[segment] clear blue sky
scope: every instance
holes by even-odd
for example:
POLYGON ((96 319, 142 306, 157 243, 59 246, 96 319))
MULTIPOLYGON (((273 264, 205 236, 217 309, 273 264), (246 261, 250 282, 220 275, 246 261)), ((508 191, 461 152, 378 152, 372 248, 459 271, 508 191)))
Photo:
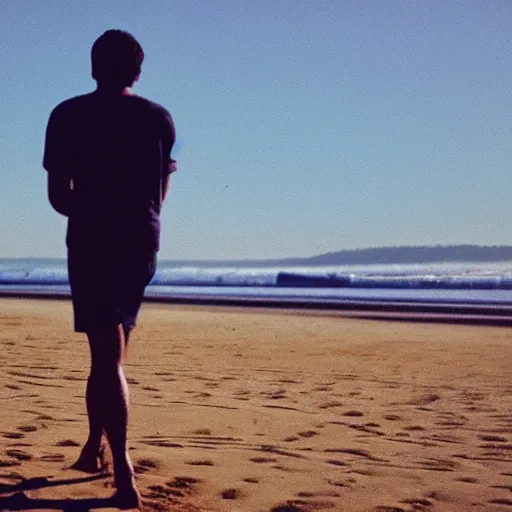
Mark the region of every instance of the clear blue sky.
POLYGON ((306 256, 337 250, 375 246, 460 243, 512 244, 512 5, 511 1, 301 0, 223 0, 85 1, 54 0, 50 2, 3 0, 0 19, 0 45, 2 57, 0 148, 0 257, 64 256, 65 219, 51 210, 46 198, 46 176, 41 164, 45 126, 51 109, 63 99, 93 90, 89 59, 91 43, 106 29, 119 28, 131 31, 143 46, 147 57, 135 92, 162 104, 174 115, 179 142, 175 156, 180 164, 163 214, 162 259, 252 258, 306 256))

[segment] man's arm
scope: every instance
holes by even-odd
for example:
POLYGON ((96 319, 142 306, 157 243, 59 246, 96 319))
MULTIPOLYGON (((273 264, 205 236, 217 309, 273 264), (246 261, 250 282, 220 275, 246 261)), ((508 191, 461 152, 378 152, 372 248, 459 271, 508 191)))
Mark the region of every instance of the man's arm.
POLYGON ((68 174, 69 166, 68 148, 69 140, 66 118, 64 115, 66 111, 59 105, 51 113, 47 126, 44 152, 43 159, 43 166, 48 172, 47 187, 48 197, 51 205, 57 212, 65 216, 69 216, 72 196, 72 179, 68 174))
POLYGON ((72 181, 69 177, 55 173, 48 172, 48 197, 51 205, 57 212, 65 216, 69 216, 73 191, 72 190, 72 181))
POLYGON ((170 186, 171 178, 171 174, 167 175, 163 178, 162 189, 162 205, 165 200, 167 196, 170 186))
POLYGON ((170 177, 172 173, 176 172, 177 168, 176 160, 171 157, 171 153, 176 137, 175 127, 171 115, 163 108, 162 140, 163 153, 162 154, 163 159, 162 178, 162 203, 166 200, 170 186, 170 177))

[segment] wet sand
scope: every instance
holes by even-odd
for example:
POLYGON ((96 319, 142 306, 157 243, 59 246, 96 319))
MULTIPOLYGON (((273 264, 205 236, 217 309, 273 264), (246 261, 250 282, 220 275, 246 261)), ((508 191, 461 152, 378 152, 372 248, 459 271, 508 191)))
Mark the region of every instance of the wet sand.
MULTIPOLYGON (((146 511, 308 512, 321 510, 386 512, 417 511, 512 511, 512 337, 508 328, 500 327, 347 318, 335 312, 289 311, 271 309, 225 308, 146 304, 131 343, 126 372, 131 390, 130 449, 146 511)), ((106 498, 113 493, 111 476, 90 477, 69 468, 86 436, 88 427, 83 397, 88 370, 89 352, 84 336, 73 333, 70 302, 0 298, 0 510, 116 510, 106 498)))

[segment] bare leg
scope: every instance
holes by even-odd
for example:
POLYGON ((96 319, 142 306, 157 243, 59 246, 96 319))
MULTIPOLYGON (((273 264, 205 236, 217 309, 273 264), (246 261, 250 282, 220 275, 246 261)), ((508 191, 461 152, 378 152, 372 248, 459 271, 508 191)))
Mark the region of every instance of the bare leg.
MULTIPOLYGON (((89 435, 78 459, 71 467, 77 470, 89 473, 95 473, 103 471, 107 469, 107 462, 105 452, 105 446, 102 441, 104 431, 99 403, 95 400, 93 382, 89 375, 86 391, 86 401, 89 424, 89 435)), ((91 360, 92 358, 92 347, 91 349, 91 360)))
MULTIPOLYGON (((91 382, 91 377, 89 377, 86 390, 86 401, 89 424, 89 435, 78 459, 71 467, 71 468, 88 473, 96 473, 108 470, 108 463, 106 453, 106 445, 102 442, 104 431, 104 426, 102 422, 101 413, 98 404, 95 400, 91 382)), ((123 326, 124 342, 124 357, 126 354, 129 338, 131 331, 123 326)), ((91 361, 93 350, 92 345, 90 343, 91 351, 91 361)))
POLYGON ((104 430, 110 446, 113 459, 115 482, 118 490, 114 496, 118 508, 140 508, 140 496, 135 486, 133 471, 127 450, 128 400, 128 389, 122 368, 125 352, 125 342, 123 330, 121 324, 110 328, 88 333, 91 352, 91 371, 87 388, 87 399, 90 428, 89 438, 83 450, 89 449, 97 454, 101 441, 101 435, 104 430))
POLYGON ((89 423, 89 436, 77 460, 70 468, 89 473, 96 473, 106 471, 108 466, 107 458, 105 452, 106 448, 104 443, 102 443, 103 433, 103 425, 101 422, 101 415, 98 409, 98 405, 94 400, 94 396, 89 376, 86 393, 86 400, 89 423))

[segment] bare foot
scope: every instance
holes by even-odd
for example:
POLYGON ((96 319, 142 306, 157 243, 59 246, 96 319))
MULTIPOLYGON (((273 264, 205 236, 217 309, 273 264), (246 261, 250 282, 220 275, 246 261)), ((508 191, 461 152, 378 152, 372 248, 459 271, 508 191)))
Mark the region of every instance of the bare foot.
POLYGON ((131 509, 142 510, 142 504, 141 497, 135 485, 133 478, 130 478, 130 483, 119 488, 112 498, 115 506, 121 510, 126 510, 131 509))
POLYGON ((108 462, 106 458, 106 449, 104 444, 100 446, 99 450, 93 450, 86 445, 83 449, 78 459, 70 468, 87 473, 97 473, 106 472, 108 469, 108 462))

